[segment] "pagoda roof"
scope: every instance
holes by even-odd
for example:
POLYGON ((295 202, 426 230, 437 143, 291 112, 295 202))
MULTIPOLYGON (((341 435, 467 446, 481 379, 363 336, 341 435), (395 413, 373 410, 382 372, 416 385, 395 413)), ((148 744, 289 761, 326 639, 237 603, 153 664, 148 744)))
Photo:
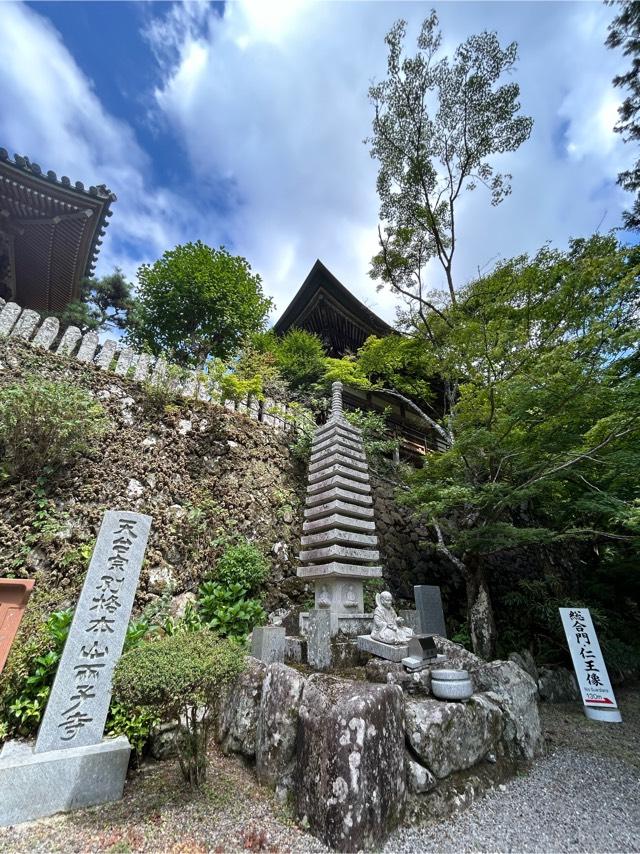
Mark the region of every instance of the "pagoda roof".
POLYGON ((283 334, 292 328, 298 328, 317 334, 322 340, 329 355, 339 357, 351 352, 355 353, 370 335, 385 336, 395 331, 358 299, 336 278, 320 260, 316 261, 299 290, 273 327, 278 334, 283 334))
POLYGON ((21 306, 47 311, 61 311, 71 301, 79 297, 80 281, 93 273, 111 211, 110 206, 117 198, 105 185, 85 187, 81 181, 73 183, 64 175, 59 180, 53 171, 44 172, 39 165, 20 155, 10 158, 6 149, 0 148, 0 230, 12 235, 16 288, 15 299, 21 306))

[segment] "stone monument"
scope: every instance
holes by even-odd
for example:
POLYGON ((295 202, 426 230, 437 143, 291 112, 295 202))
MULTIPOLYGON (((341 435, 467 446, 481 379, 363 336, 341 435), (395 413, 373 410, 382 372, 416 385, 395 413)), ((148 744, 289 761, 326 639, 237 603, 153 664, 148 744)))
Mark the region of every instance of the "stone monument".
POLYGON ((0 825, 9 825, 80 807, 113 801, 121 798, 131 747, 126 737, 102 740, 111 696, 111 676, 122 651, 151 523, 151 517, 127 511, 106 511, 35 745, 7 742, 0 755, 0 825))
POLYGON ((393 608, 393 598, 390 592, 385 591, 376 595, 376 607, 373 617, 373 627, 370 634, 358 636, 358 646, 362 651, 371 653, 392 661, 399 662, 409 655, 408 644, 414 633, 412 629, 404 625, 404 620, 398 616, 393 608))
MULTIPOLYGON (((331 637, 339 632, 352 637, 363 631, 371 617, 364 614, 363 582, 368 579, 381 577, 381 567, 375 563, 379 560, 369 473, 360 430, 349 424, 342 413, 342 382, 332 384, 332 400, 331 413, 327 423, 316 430, 312 442, 304 525, 297 575, 315 583, 315 609, 329 611, 331 637)), ((309 615, 301 615, 301 632, 306 635, 309 615)))
POLYGON ((20 623, 34 584, 34 580, 26 579, 0 579, 0 672, 1 674, 14 638, 20 623))
POLYGON ((435 585, 415 585, 414 594, 421 633, 447 637, 440 587, 435 585))

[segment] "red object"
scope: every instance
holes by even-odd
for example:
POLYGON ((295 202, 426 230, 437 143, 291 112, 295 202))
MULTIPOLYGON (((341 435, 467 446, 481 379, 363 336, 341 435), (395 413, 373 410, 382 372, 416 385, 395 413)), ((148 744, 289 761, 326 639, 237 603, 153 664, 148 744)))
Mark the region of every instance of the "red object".
POLYGON ((0 578, 0 673, 2 671, 34 585, 34 580, 28 579, 14 579, 0 578))
POLYGON ((613 701, 609 698, 602 698, 600 699, 595 699, 587 701, 586 705, 597 704, 608 704, 613 705, 613 701))

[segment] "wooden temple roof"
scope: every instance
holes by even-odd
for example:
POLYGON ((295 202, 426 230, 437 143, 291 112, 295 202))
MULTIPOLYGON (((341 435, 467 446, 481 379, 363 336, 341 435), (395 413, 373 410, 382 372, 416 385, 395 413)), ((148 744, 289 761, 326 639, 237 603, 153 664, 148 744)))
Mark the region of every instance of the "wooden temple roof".
POLYGON ((300 288, 289 305, 274 326, 276 333, 283 334, 295 327, 317 334, 323 341, 328 355, 337 357, 356 352, 370 335, 384 336, 394 332, 392 328, 361 302, 333 275, 321 261, 317 260, 300 288))
POLYGON ((11 247, 12 282, 16 292, 9 295, 22 306, 45 311, 59 311, 78 296, 81 278, 92 275, 111 211, 110 206, 117 197, 103 185, 86 187, 80 182, 73 183, 64 175, 59 181, 54 171, 43 172, 38 164, 30 162, 28 158, 17 155, 11 160, 6 149, 0 148, 0 234, 11 247))

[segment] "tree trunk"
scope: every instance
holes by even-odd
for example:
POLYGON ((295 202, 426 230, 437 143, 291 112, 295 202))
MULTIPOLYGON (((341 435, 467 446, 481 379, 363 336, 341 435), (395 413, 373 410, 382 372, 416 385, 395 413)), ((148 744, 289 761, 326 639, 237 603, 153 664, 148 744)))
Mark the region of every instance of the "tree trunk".
POLYGON ((495 657, 496 631, 492 603, 488 584, 484 570, 477 559, 466 560, 466 578, 468 621, 474 653, 487 660, 491 660, 495 657))

